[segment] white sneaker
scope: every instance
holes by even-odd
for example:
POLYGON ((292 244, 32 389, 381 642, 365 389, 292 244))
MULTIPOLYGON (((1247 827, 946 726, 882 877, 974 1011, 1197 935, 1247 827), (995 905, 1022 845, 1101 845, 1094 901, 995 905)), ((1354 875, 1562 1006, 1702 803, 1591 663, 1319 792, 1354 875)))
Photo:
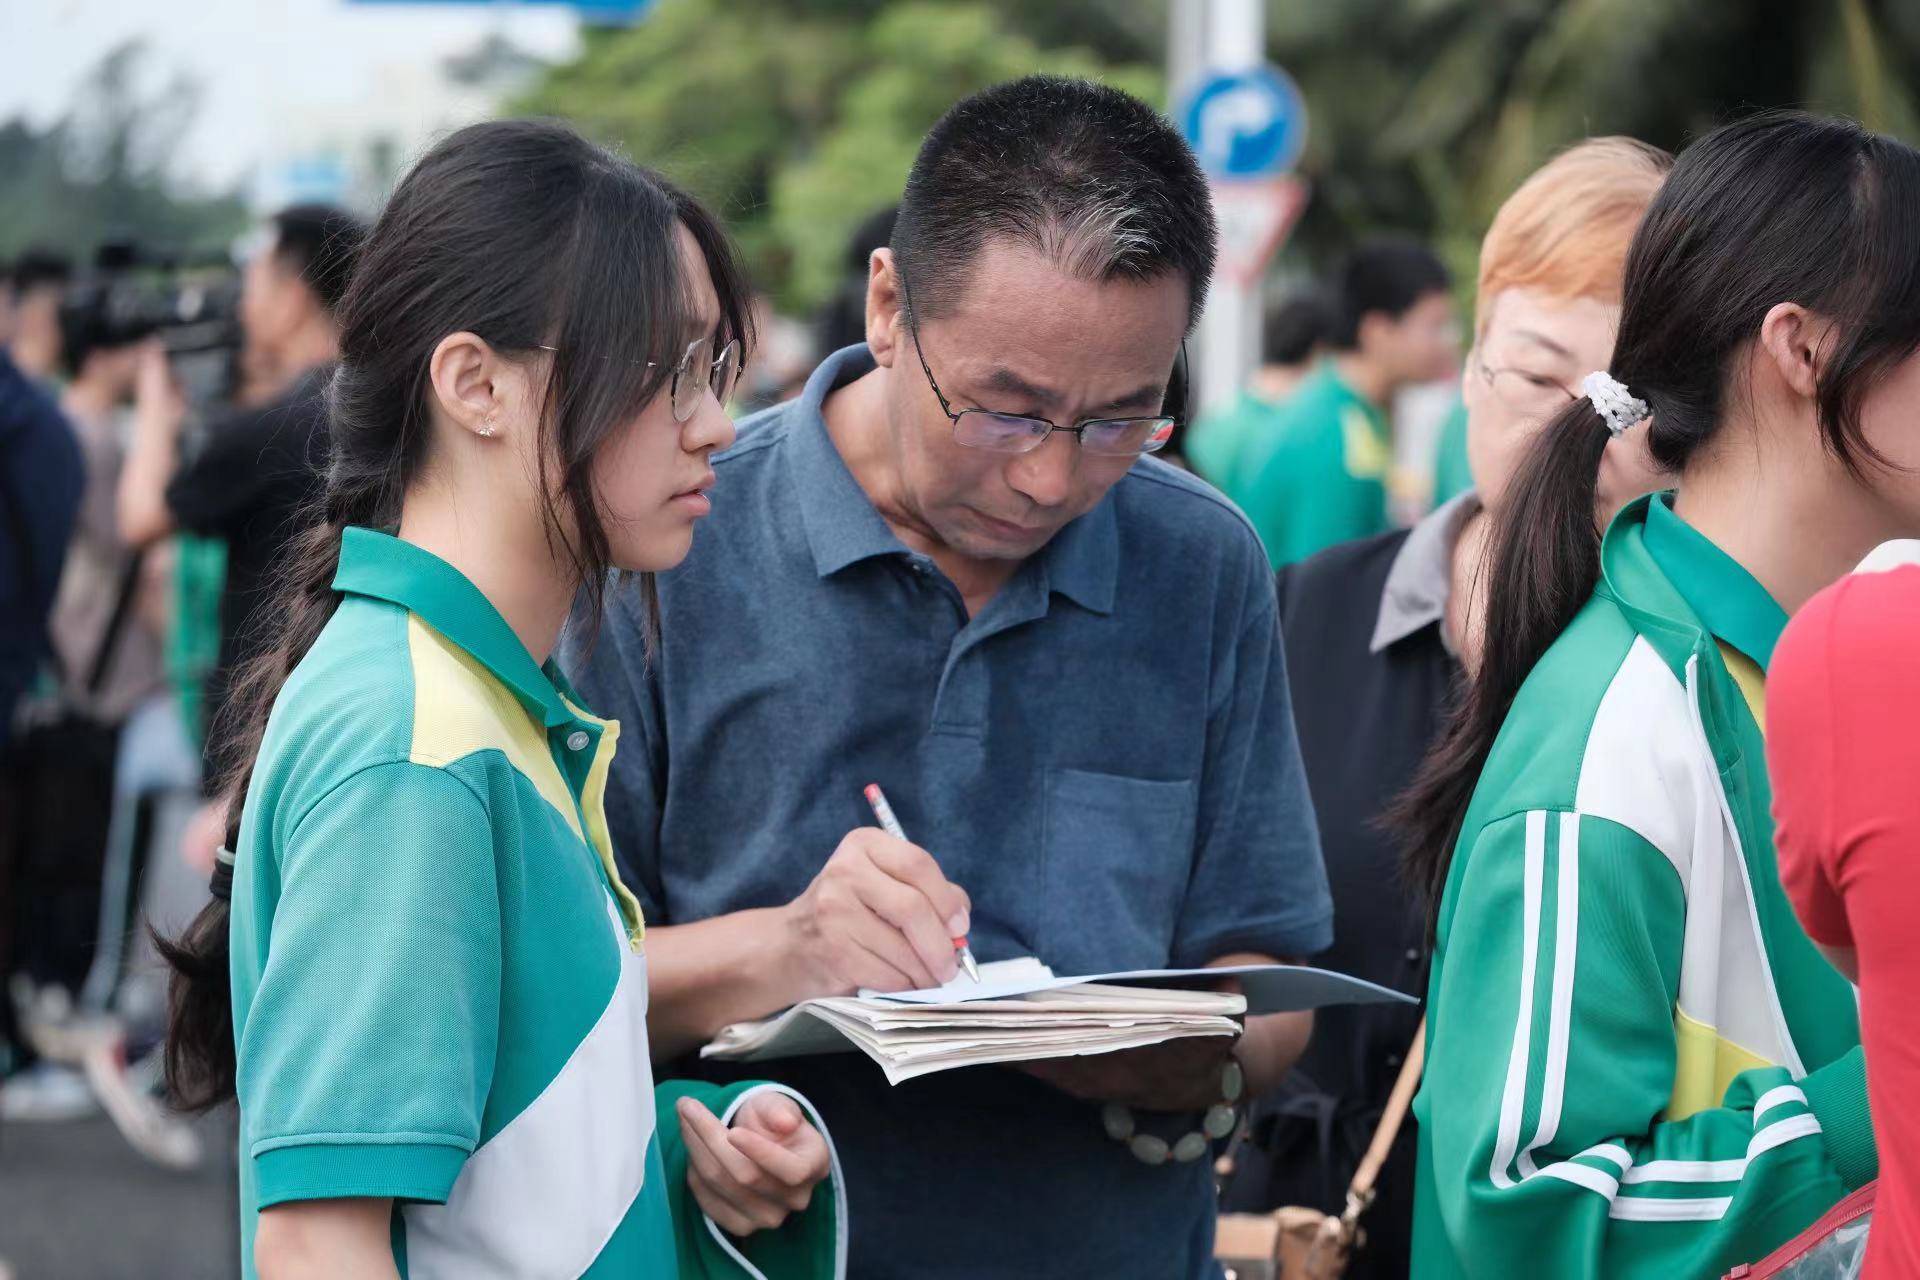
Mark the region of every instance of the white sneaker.
POLYGON ((169 1169, 184 1170, 195 1168, 201 1159, 202 1146, 197 1136, 183 1119, 168 1112, 152 1095, 144 1090, 125 1062, 123 1042, 90 1046, 83 1056, 86 1080, 127 1143, 148 1159, 169 1169))
POLYGON ((94 1094, 83 1074, 71 1066, 44 1060, 0 1082, 0 1123, 62 1123, 87 1118, 100 1110, 94 1094))

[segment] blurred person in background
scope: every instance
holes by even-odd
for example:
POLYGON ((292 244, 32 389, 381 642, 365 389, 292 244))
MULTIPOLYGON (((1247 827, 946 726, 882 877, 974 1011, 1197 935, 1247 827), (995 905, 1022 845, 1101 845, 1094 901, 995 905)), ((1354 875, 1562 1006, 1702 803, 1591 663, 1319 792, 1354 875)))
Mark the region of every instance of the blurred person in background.
POLYGON ((1901 540, 1879 547, 1857 571, 1814 596, 1782 632, 1769 675, 1767 750, 1781 878, 1808 935, 1842 974, 1857 984, 1871 1109, 1881 1161, 1863 1280, 1902 1280, 1920 1273, 1920 1121, 1907 1086, 1920 1084, 1920 951, 1914 943, 1920 900, 1920 659, 1920 541, 1901 540))
MULTIPOLYGON (((222 717, 232 676, 269 638, 260 612, 273 595, 273 571, 321 489, 326 450, 325 382, 339 349, 336 316, 365 227, 359 217, 327 205, 298 205, 274 216, 261 247, 246 264, 240 306, 245 368, 265 400, 210 424, 200 453, 183 459, 179 445, 187 410, 162 353, 150 347, 139 371, 133 443, 122 474, 118 506, 121 531, 131 546, 148 546, 178 529, 219 538, 226 544, 226 575, 221 595, 219 653, 204 694, 204 776, 209 796, 223 756, 222 717)), ((191 861, 208 866, 225 821, 217 802, 210 802, 191 826, 183 849, 191 861)))
POLYGON ((1332 317, 1324 300, 1316 289, 1297 290, 1267 311, 1262 330, 1262 361, 1232 405, 1199 417, 1183 442, 1186 456, 1195 471, 1231 497, 1245 461, 1275 424, 1277 411, 1310 375, 1325 353, 1332 317))
POLYGON ((23 1059, 24 1043, 10 995, 18 948, 17 925, 22 913, 18 893, 24 849, 14 835, 26 798, 21 792, 26 777, 13 735, 16 709, 24 692, 39 678, 51 653, 48 625, 85 483, 84 458, 72 429, 49 394, 16 365, 8 352, 0 349, 0 1076, 8 1073, 23 1059))
MULTIPOLYGON (((935 986, 957 973, 951 938, 968 934, 984 962, 1034 955, 1064 975, 1304 956, 1329 942, 1324 877, 1291 724, 1269 569, 1252 529, 1211 487, 1150 457, 1178 422, 1167 406, 1182 342, 1203 305, 1216 253, 1210 194, 1192 153, 1156 110, 1122 92, 1086 81, 1034 76, 988 89, 954 106, 928 134, 912 167, 892 242, 869 261, 865 339, 827 357, 800 398, 743 425, 740 445, 714 461, 724 502, 680 571, 661 579, 658 640, 637 592, 610 592, 597 644, 569 641, 566 666, 589 701, 621 720, 627 740, 608 791, 609 829, 651 920, 653 1043, 662 1058, 694 1053, 724 1027, 818 996, 935 986), (877 781, 919 846, 874 829, 860 790, 877 781)), ((943 1073, 891 1088, 874 1063, 844 1054, 755 1064, 808 1093, 834 1131, 856 1217, 850 1273, 863 1277, 1212 1277, 1215 1197, 1200 1123, 1224 1099, 1271 1088, 1301 1051, 1311 1014, 1251 1016, 1242 1037, 943 1073)))
POLYGON ((1445 378, 1457 371, 1458 337, 1447 271, 1429 249, 1408 240, 1380 239, 1364 243, 1338 265, 1327 287, 1333 316, 1327 342, 1331 354, 1297 389, 1250 446, 1229 492, 1255 525, 1275 569, 1335 543, 1386 531, 1392 525, 1387 501, 1395 451, 1390 421, 1395 395, 1404 387, 1445 378))
MULTIPOLYGON (((1335 903, 1335 943, 1319 963, 1421 997, 1427 976, 1426 904, 1400 884, 1398 842, 1380 820, 1428 750, 1458 689, 1462 668, 1477 665, 1480 630, 1470 618, 1484 593, 1486 511, 1498 508, 1517 455, 1546 421, 1570 402, 1585 372, 1608 364, 1618 320, 1624 261, 1634 230, 1672 162, 1665 153, 1626 138, 1598 138, 1573 146, 1529 177, 1499 209, 1481 245, 1474 340, 1463 375, 1479 488, 1431 514, 1414 527, 1330 548, 1279 571, 1281 622, 1299 735, 1335 903)), ((1255 1139, 1225 1197, 1229 1209, 1258 1212, 1294 1202, 1336 1212, 1414 1040, 1419 1009, 1383 1005, 1324 1009, 1296 1077, 1254 1120, 1255 1139)), ((1415 1136, 1403 1125, 1365 1221, 1369 1241, 1347 1273, 1356 1279, 1407 1275, 1412 1221, 1415 1136)), ((1657 483, 1641 428, 1607 447, 1624 461, 1609 466, 1595 518, 1602 526, 1623 503, 1657 483)))
POLYGON ((56 385, 62 375, 62 344, 61 305, 73 276, 72 260, 63 254, 45 249, 28 249, 17 258, 11 270, 11 320, 7 346, 15 366, 30 379, 47 386, 56 385))

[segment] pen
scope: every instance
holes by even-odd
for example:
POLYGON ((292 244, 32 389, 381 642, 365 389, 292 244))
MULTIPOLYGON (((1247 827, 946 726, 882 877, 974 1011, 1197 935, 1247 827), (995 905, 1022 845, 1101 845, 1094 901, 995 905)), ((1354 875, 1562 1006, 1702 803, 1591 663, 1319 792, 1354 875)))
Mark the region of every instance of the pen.
MULTIPOLYGON (((883 792, 878 784, 869 784, 865 789, 865 796, 883 830, 892 837, 903 841, 907 838, 883 792)), ((960 965, 971 980, 977 984, 981 981, 980 972, 966 937, 962 936, 952 940, 960 965)))

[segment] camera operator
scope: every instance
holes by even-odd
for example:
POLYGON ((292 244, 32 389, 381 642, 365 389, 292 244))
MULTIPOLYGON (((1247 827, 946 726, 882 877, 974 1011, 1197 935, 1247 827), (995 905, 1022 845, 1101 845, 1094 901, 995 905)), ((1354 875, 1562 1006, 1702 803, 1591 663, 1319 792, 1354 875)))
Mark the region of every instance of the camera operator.
MULTIPOLYGON (((239 307, 250 405, 213 424, 198 455, 182 460, 179 440, 187 409, 163 354, 149 351, 138 372, 133 443, 119 488, 121 534, 134 546, 147 545, 177 529, 219 538, 228 546, 227 578, 221 596, 219 655, 206 692, 205 786, 212 795, 222 760, 220 726, 226 691, 234 673, 258 648, 265 619, 256 616, 271 593, 271 575, 301 516, 319 492, 328 447, 324 395, 330 363, 337 358, 337 329, 333 311, 345 289, 365 224, 331 205, 297 205, 272 218, 269 242, 246 266, 239 307)), ((210 866, 225 820, 211 804, 197 817, 184 846, 190 860, 210 866)))

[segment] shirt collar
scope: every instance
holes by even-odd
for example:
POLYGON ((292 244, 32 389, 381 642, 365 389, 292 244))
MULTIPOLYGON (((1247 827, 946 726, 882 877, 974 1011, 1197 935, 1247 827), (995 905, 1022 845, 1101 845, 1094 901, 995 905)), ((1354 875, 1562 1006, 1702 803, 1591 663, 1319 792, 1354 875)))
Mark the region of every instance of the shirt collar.
POLYGON ((819 576, 823 579, 863 560, 879 556, 908 554, 906 546, 894 535, 849 470, 829 435, 822 411, 825 398, 835 390, 871 372, 877 366, 869 349, 863 343, 834 353, 816 368, 793 407, 786 448, 804 525, 819 576))
POLYGON ((385 533, 362 527, 348 527, 342 537, 339 567, 332 586, 336 591, 387 601, 407 609, 488 669, 548 728, 578 720, 545 670, 538 664, 491 602, 458 570, 430 552, 385 533))
MULTIPOLYGON (((881 556, 911 554, 894 533, 850 472, 828 432, 823 413, 824 399, 837 389, 874 370, 876 361, 863 343, 832 354, 815 370, 795 404, 786 447, 805 528, 819 577, 826 578, 858 562, 881 556)), ((1061 593, 1092 612, 1107 614, 1113 609, 1118 570, 1118 529, 1111 493, 1091 510, 1055 535, 1038 556, 1047 590, 1061 593)))
POLYGON ((1656 495, 1647 504, 1643 537, 1646 551, 1711 633, 1754 661, 1765 672, 1775 645, 1788 620, 1786 612, 1745 568, 1671 510, 1670 495, 1656 495))
MULTIPOLYGON (((1393 560, 1384 585, 1370 651, 1376 654, 1428 625, 1442 622, 1451 597, 1453 552, 1462 527, 1481 508, 1477 495, 1470 491, 1455 496, 1422 519, 1411 530, 1393 560)), ((1444 625, 1441 630, 1442 645, 1447 645, 1444 625)))

